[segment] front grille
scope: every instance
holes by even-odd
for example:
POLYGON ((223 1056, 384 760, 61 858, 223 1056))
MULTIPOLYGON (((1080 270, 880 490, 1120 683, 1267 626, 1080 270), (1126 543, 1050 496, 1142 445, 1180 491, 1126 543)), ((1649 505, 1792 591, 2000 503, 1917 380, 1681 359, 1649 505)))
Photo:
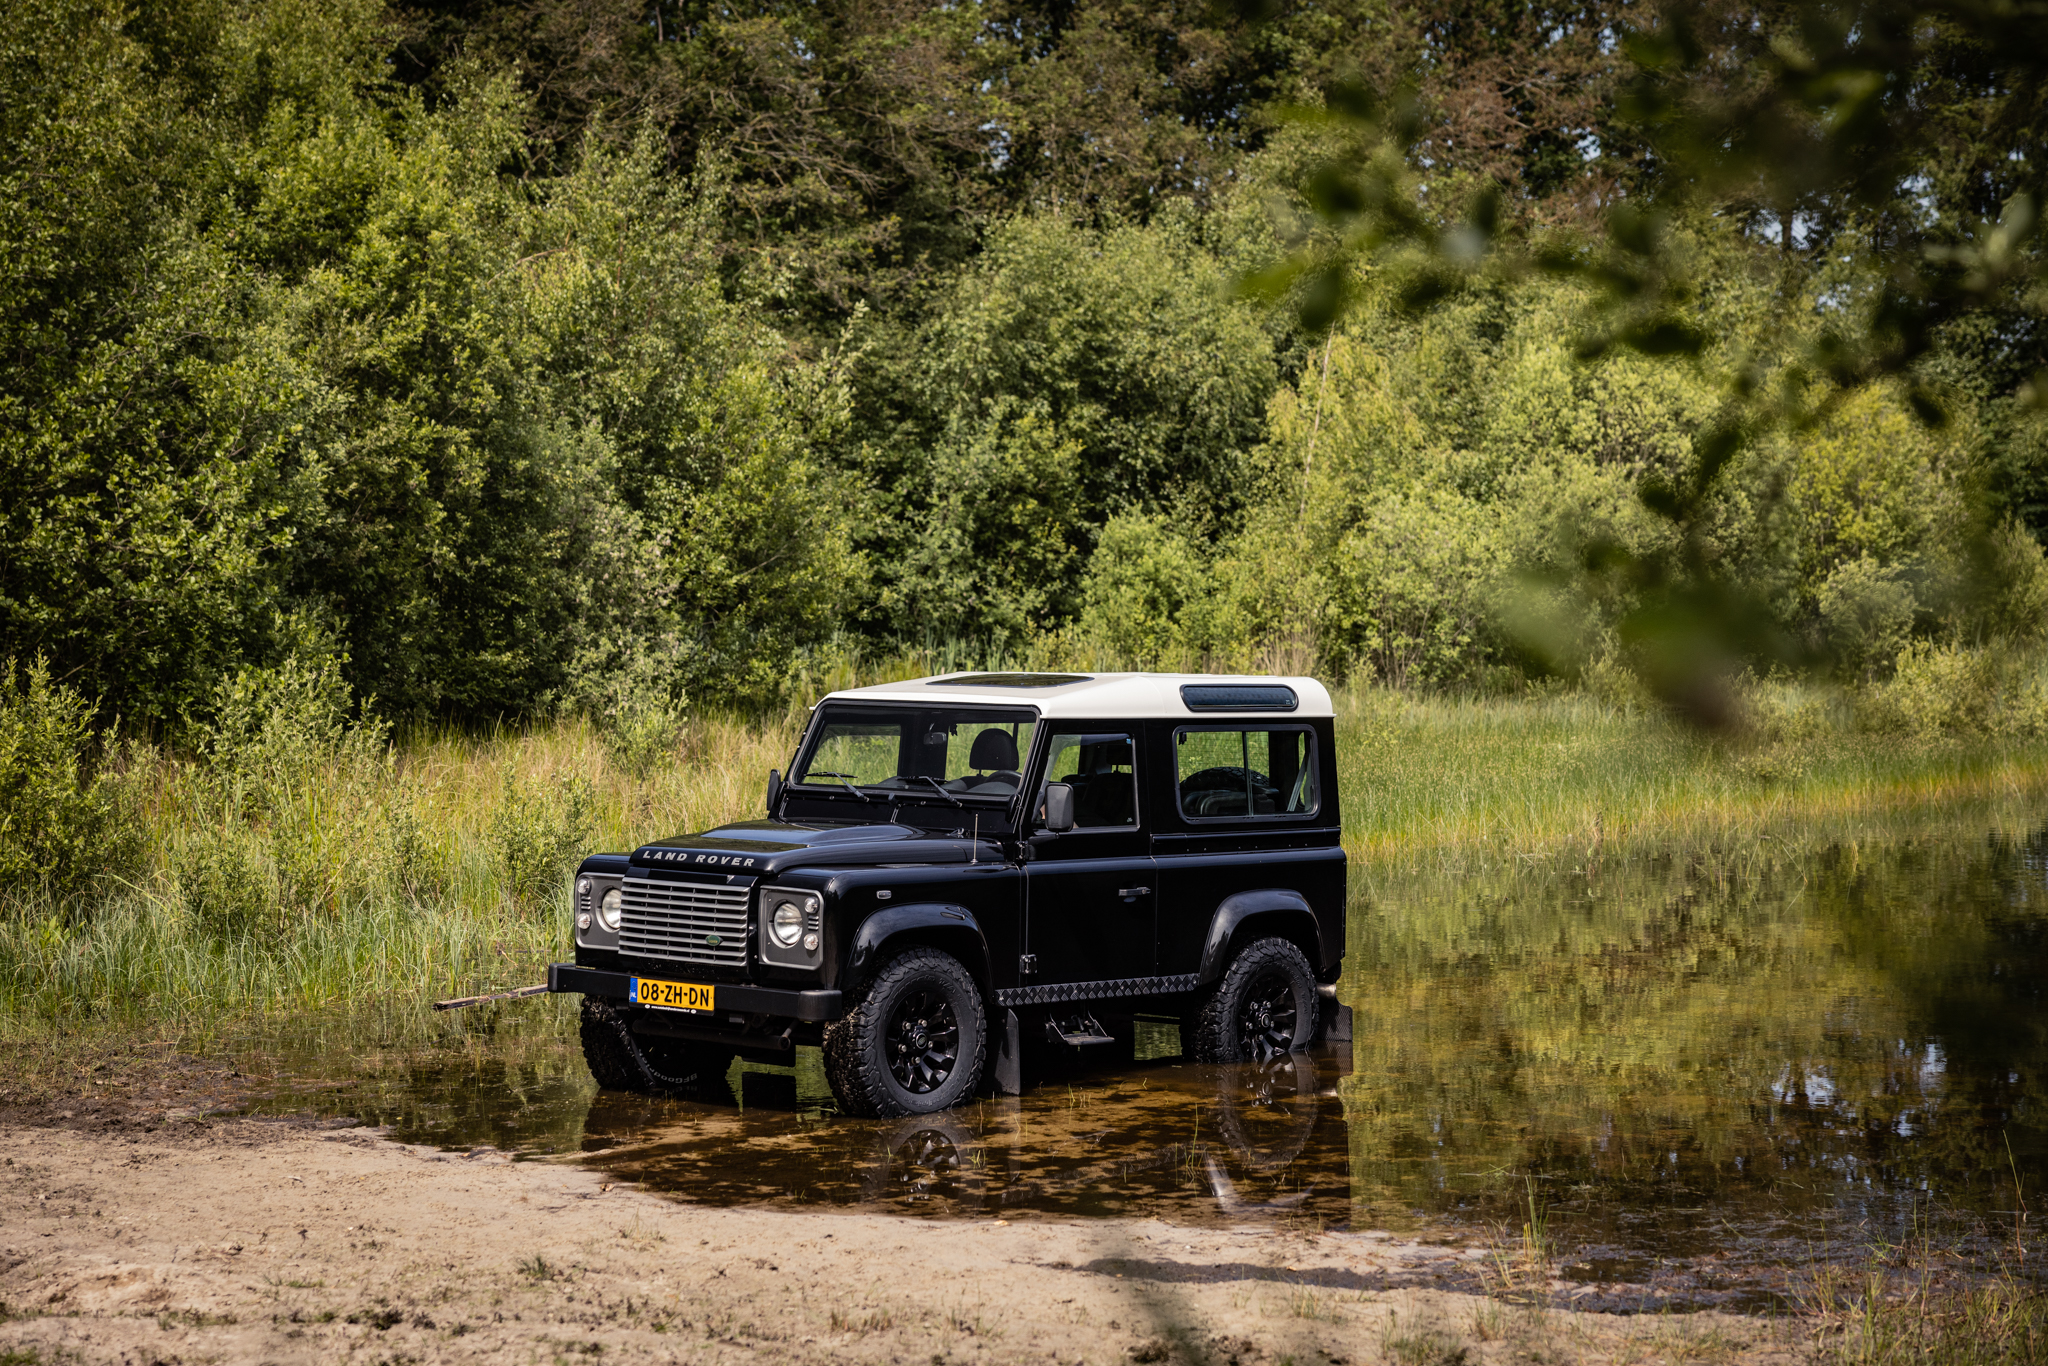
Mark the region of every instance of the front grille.
POLYGON ((744 967, 747 953, 749 887, 661 881, 630 876, 625 877, 619 949, 624 954, 711 965, 744 967), (706 942, 707 935, 721 941, 715 945, 706 942))

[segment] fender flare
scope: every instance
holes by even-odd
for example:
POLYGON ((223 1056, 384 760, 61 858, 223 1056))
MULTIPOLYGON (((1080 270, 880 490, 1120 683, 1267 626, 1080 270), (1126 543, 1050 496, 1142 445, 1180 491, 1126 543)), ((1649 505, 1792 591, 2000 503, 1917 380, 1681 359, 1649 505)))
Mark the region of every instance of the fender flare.
POLYGON ((849 996, 877 965, 889 943, 914 933, 920 942, 930 942, 942 947, 949 941, 972 945, 973 955, 956 954, 976 979, 985 997, 992 1000, 991 964, 986 935, 973 912, 958 903, 909 903, 880 909, 858 924, 847 963, 846 984, 849 996))
POLYGON ((1311 945, 1320 943, 1318 921, 1307 900, 1298 892, 1281 888, 1267 888, 1236 893, 1224 899, 1213 912, 1197 977, 1198 984, 1205 985, 1219 978, 1227 967, 1230 946, 1240 926, 1253 917, 1270 918, 1276 932, 1296 931, 1285 936, 1311 945))

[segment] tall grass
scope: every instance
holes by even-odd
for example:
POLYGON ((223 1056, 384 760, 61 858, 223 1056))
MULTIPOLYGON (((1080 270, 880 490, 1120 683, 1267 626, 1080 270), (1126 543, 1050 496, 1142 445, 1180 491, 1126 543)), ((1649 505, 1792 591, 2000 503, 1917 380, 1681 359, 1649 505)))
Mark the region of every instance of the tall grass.
MULTIPOLYGON (((0 920, 0 1034, 90 1022, 142 1024, 158 1031, 206 1030, 229 1018, 322 1011, 420 1012, 431 999, 535 981, 541 964, 567 952, 567 877, 578 855, 759 813, 766 770, 787 764, 803 713, 747 719, 705 715, 626 735, 578 719, 472 736, 439 729, 351 738, 325 722, 294 720, 282 701, 276 717, 250 723, 243 741, 193 757, 130 747, 112 776, 144 854, 118 877, 70 894, 19 888, 0 920)), ((2026 800, 2048 789, 2048 746, 2037 740, 1902 740, 1859 733, 1848 715, 1792 701, 1779 709, 1795 720, 1739 743, 1703 740, 1650 713, 1577 695, 1492 699, 1426 698, 1369 688, 1339 691, 1337 731, 1346 843, 1364 879, 1399 868, 1601 860, 1664 847, 1863 836, 1902 828, 1931 807, 1985 797, 2026 800)), ((844 654, 804 685, 816 691, 961 664, 935 649, 871 661, 844 654)))
POLYGON ((1817 1360, 1857 1366, 2035 1366, 2048 1360, 2048 1296, 2014 1264, 1984 1274, 1947 1254, 1940 1244, 1914 1237, 1901 1245, 1875 1248, 1862 1266, 1852 1267, 1816 1257, 1794 1297, 1814 1335, 1817 1360))
POLYGON ((625 763, 605 735, 581 720, 473 737, 441 731, 402 736, 367 773, 344 754, 316 755, 285 793, 248 812, 222 806, 217 777, 162 753, 126 756, 125 805, 146 834, 144 859, 115 884, 68 898, 30 891, 0 921, 0 1030, 147 1021, 160 1032, 205 1033, 238 1016, 319 1012, 420 1014, 432 998, 530 982, 567 949, 568 874, 581 852, 609 849, 758 812, 767 769, 786 764, 796 731, 789 721, 747 722, 713 717, 681 726, 659 763, 625 763))
POLYGON ((1653 711, 1611 704, 1584 694, 1498 699, 1431 698, 1367 688, 1337 694, 1339 763, 1346 849, 1369 870, 1431 866, 1454 869, 1501 863, 1609 859, 1652 851, 1674 853, 1770 840, 1784 845, 1884 837, 1911 829, 1930 811, 1954 802, 2026 798, 2048 793, 2048 740, 1980 735, 1905 737, 1859 730, 1854 713, 1825 697, 1776 694, 1773 714, 1742 737, 1707 737, 1674 725, 1653 711))

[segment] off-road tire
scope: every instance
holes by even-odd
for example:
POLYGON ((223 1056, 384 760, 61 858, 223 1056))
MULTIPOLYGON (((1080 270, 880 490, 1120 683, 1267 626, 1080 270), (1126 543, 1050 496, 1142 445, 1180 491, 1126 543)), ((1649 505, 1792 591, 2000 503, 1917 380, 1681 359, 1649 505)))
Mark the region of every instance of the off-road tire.
POLYGON ((986 1011, 974 978, 958 960, 938 949, 914 946, 885 964, 860 989, 850 1012, 825 1030, 823 1050, 827 1078, 843 1114, 867 1117, 892 1117, 935 1113, 963 1102, 975 1093, 987 1055, 986 1011), (925 1050, 915 1041, 941 1039, 950 1026, 952 1055, 942 1077, 919 1091, 921 1060, 938 1056, 937 1050, 925 1050), (908 1082, 899 1076, 899 1069, 912 1072, 908 1082))
POLYGON ((647 1088, 638 1060, 634 1057, 621 1020, 609 1001, 586 995, 582 1002, 579 1030, 583 1053, 591 1075, 602 1090, 643 1091, 647 1088))
POLYGON ((626 1015, 618 1003, 607 998, 587 996, 583 1000, 579 1031, 587 1067, 601 1089, 651 1094, 690 1089, 714 1080, 726 1070, 718 1063, 730 1057, 708 1046, 676 1040, 636 1038, 628 1027, 626 1015))
POLYGON ((1199 997, 1183 1023, 1183 1039, 1191 1040, 1190 1057, 1198 1063, 1261 1062, 1308 1047, 1315 1035, 1319 998, 1308 962, 1294 943, 1272 936, 1252 942, 1237 953, 1220 978, 1199 997))

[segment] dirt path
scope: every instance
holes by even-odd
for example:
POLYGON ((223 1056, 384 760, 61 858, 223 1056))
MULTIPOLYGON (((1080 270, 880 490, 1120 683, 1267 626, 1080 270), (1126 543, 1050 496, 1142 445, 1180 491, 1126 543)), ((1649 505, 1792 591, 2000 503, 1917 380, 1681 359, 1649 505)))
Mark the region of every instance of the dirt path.
POLYGON ((924 1221, 874 1215, 698 1208, 614 1185, 568 1161, 513 1162, 489 1150, 458 1156, 388 1143, 369 1131, 243 1120, 187 1120, 91 1129, 0 1122, 0 1362, 467 1362, 916 1363, 1020 1362, 1096 1366, 1125 1362, 1345 1363, 1792 1361, 1805 1356, 1786 1329, 1722 1313, 1661 1317, 1541 1312, 1438 1289, 1374 1287, 1456 1271, 1474 1255, 1367 1235, 1195 1230, 1154 1222, 924 1221))

